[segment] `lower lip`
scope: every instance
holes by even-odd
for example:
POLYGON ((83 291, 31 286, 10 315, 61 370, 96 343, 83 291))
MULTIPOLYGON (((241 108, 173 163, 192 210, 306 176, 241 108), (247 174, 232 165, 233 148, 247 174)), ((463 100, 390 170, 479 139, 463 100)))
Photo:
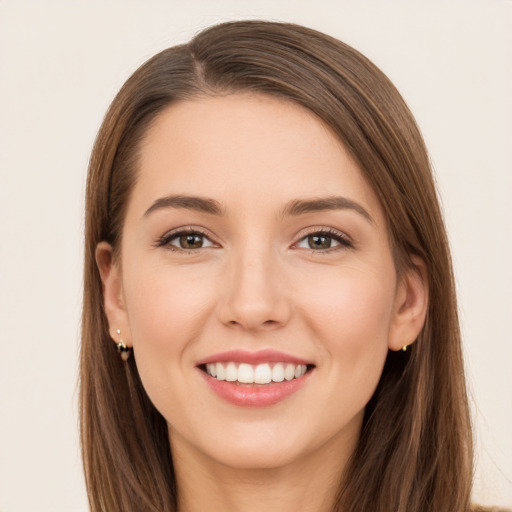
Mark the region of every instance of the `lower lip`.
POLYGON ((201 370, 200 370, 211 390, 221 398, 234 405, 244 407, 266 407, 274 405, 284 400, 294 394, 305 384, 309 377, 311 371, 306 372, 306 374, 298 378, 278 383, 272 383, 261 385, 240 384, 232 382, 218 380, 201 370))

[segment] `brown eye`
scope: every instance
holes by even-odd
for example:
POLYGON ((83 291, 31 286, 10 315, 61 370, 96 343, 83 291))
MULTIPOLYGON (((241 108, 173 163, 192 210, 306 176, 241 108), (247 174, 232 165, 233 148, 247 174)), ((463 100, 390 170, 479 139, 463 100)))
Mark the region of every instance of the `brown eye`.
POLYGON ((166 247, 173 250, 195 250, 212 247, 215 245, 208 237, 200 232, 190 231, 182 231, 165 236, 160 240, 159 240, 157 245, 161 247, 166 247))
POLYGON ((310 249, 318 249, 322 250, 328 249, 332 247, 332 242, 333 242, 331 237, 323 234, 311 234, 307 238, 308 245, 310 249))
POLYGON ((203 235, 192 233, 182 234, 179 238, 179 244, 180 248, 187 249, 197 249, 203 247, 204 239, 203 235))
POLYGON ((319 252, 337 249, 348 248, 352 247, 352 243, 348 237, 340 232, 328 231, 318 231, 308 234, 310 235, 305 236, 294 246, 301 249, 307 249, 319 252))

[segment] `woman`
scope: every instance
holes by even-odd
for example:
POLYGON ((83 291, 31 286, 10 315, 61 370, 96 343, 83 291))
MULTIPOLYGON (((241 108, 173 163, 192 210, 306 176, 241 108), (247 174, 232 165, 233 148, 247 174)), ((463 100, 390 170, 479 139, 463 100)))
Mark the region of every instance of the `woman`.
POLYGON ((394 511, 470 511, 472 444, 450 255, 425 146, 412 116, 396 89, 372 63, 345 44, 312 30, 293 25, 252 21, 227 23, 203 31, 188 44, 163 51, 144 64, 124 85, 107 113, 92 154, 87 189, 85 276, 81 368, 81 430, 86 481, 92 510, 155 511, 236 510, 394 511))

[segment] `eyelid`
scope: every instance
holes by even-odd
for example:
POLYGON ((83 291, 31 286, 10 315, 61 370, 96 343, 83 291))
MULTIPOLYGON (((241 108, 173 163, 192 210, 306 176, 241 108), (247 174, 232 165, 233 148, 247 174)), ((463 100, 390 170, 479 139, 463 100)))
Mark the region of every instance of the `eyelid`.
POLYGON ((292 248, 297 248, 297 244, 299 243, 309 236, 317 234, 325 235, 335 240, 340 245, 327 249, 319 250, 309 249, 309 251, 319 253, 324 253, 341 249, 351 248, 354 247, 354 243, 351 237, 345 233, 332 227, 320 226, 311 226, 300 231, 297 235, 297 241, 292 246, 292 248))
POLYGON ((187 225, 172 229, 160 237, 154 244, 157 247, 162 247, 180 252, 196 252, 200 249, 208 249, 212 247, 219 247, 220 245, 218 242, 214 241, 214 237, 208 231, 198 226, 187 225), (210 241, 212 245, 207 247, 202 247, 198 249, 191 249, 181 248, 170 244, 171 240, 187 234, 195 234, 200 235, 210 241))

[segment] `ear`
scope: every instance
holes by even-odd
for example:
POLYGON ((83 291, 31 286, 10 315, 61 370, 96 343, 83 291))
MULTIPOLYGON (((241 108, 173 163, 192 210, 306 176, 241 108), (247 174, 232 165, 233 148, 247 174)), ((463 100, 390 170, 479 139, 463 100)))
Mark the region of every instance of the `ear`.
POLYGON ((132 342, 127 313, 125 305, 122 282, 121 270, 119 265, 114 259, 112 246, 106 242, 101 242, 97 245, 95 255, 96 261, 100 274, 103 286, 103 290, 104 310, 108 320, 110 336, 116 342, 123 341, 128 347, 132 347, 132 342))
POLYGON ((415 256, 410 257, 414 266, 405 270, 398 283, 395 299, 393 316, 390 328, 388 345, 390 350, 396 351, 414 342, 423 328, 428 308, 429 294, 427 269, 423 260, 415 256))

